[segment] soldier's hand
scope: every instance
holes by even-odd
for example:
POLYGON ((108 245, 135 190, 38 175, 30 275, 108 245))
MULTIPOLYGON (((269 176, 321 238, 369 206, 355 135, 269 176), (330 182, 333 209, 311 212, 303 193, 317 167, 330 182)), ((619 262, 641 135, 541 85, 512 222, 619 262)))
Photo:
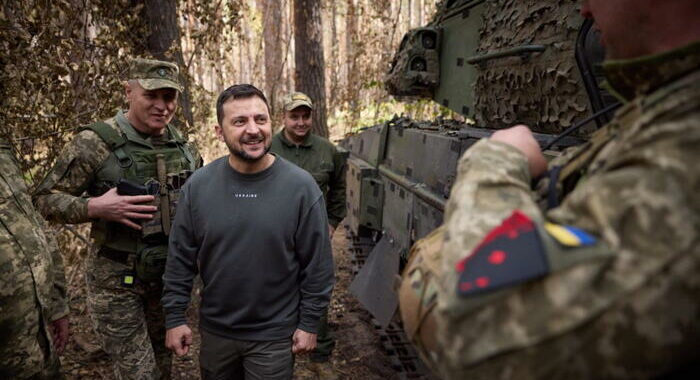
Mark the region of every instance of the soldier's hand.
POLYGON ((332 225, 329 224, 329 238, 332 240, 335 229, 332 225))
POLYGON ((297 328, 293 335, 293 343, 292 350, 293 354, 298 354, 310 352, 316 348, 317 342, 316 343, 317 334, 307 332, 297 328))
POLYGON ((192 343, 192 332, 190 328, 186 325, 182 325, 167 330, 166 335, 166 347, 172 351, 178 356, 182 356, 187 354, 192 343))
POLYGON ((490 139, 494 141, 498 141, 512 146, 521 151, 526 157, 528 161, 531 177, 536 178, 540 176, 547 169, 547 162, 542 153, 539 145, 535 139, 529 127, 522 125, 517 125, 510 128, 497 131, 493 133, 490 139))
POLYGON ((112 188, 101 196, 88 199, 88 217, 95 218, 122 223, 127 226, 137 230, 141 230, 141 226, 133 221, 142 219, 148 220, 153 218, 153 213, 157 211, 157 207, 152 205, 145 205, 141 203, 152 202, 154 198, 152 195, 147 195, 127 196, 117 194, 116 188, 112 188))
POLYGON ((49 325, 53 340, 54 344, 54 347, 58 353, 61 353, 65 347, 68 341, 69 335, 69 321, 67 316, 62 318, 52 321, 49 325))

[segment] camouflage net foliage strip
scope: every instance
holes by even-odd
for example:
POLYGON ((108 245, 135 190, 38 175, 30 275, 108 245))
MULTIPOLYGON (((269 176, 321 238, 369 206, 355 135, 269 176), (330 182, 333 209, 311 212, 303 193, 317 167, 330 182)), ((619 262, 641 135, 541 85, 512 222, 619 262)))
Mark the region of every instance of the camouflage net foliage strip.
MULTIPOLYGON (((125 108, 123 83, 130 57, 153 57, 146 46, 150 30, 145 13, 145 2, 126 0, 99 0, 87 2, 75 0, 24 2, 17 0, 7 0, 0 7, 0 65, 0 87, 6 95, 0 101, 0 133, 15 143, 16 152, 29 183, 33 183, 43 176, 64 144, 78 127, 113 116, 117 109, 125 108)), ((187 2, 196 11, 189 15, 198 25, 199 33, 191 38, 198 47, 196 53, 202 61, 218 58, 212 52, 218 52, 224 30, 235 29, 239 24, 237 20, 239 1, 226 2, 225 20, 219 2, 196 0, 187 2)), ((210 114, 211 94, 195 84, 183 67, 184 78, 189 85, 196 124, 205 124, 210 114)), ((187 63, 192 63, 194 52, 185 57, 187 63)), ((185 120, 180 107, 176 119, 185 120)), ((180 48, 179 44, 172 47, 165 55, 180 48)))
MULTIPOLYGON (((147 48, 149 29, 144 13, 145 1, 120 0, 100 0, 88 1, 74 0, 32 1, 6 0, 0 7, 0 89, 5 96, 0 98, 0 134, 14 144, 15 154, 29 186, 37 184, 44 176, 65 144, 79 127, 114 115, 117 109, 126 107, 123 84, 130 57, 152 57, 147 48)), ((186 2, 197 10, 189 15, 199 27, 199 33, 191 39, 198 48, 196 53, 202 62, 215 58, 211 51, 219 51, 222 31, 234 28, 238 25, 236 7, 241 1, 226 2, 227 17, 223 19, 217 2, 191 0, 186 2)), ((68 280, 72 282, 81 271, 81 258, 89 242, 87 225, 69 226, 55 227, 58 241, 65 260, 68 280)), ((212 95, 193 83, 190 77, 185 76, 190 88, 196 125, 207 125, 212 95)), ((176 118, 184 120, 181 108, 176 118)), ((194 53, 186 56, 191 64, 194 53)), ((181 48, 173 45, 170 50, 181 48)))
MULTIPOLYGON (((529 124, 537 133, 558 133, 589 114, 589 102, 574 59, 574 51, 577 34, 583 21, 576 0, 562 0, 547 2, 532 0, 500 0, 487 3, 479 50, 480 54, 531 44, 546 45, 546 50, 529 59, 514 57, 490 61, 481 66, 475 86, 477 117, 477 123, 492 128, 502 128, 518 123, 529 124)), ((586 135, 591 130, 582 129, 578 135, 586 135)))

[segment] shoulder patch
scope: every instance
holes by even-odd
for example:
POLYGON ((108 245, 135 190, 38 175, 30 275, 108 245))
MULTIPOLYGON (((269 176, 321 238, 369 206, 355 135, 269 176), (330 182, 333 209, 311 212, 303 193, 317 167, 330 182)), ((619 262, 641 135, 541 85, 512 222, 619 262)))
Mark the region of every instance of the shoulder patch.
POLYGON ((498 226, 492 230, 476 248, 466 257, 457 264, 456 270, 460 273, 457 292, 461 296, 470 296, 492 291, 524 282, 528 280, 543 276, 549 272, 549 267, 544 248, 537 231, 535 223, 521 211, 516 210, 498 226))
POLYGON ((545 223, 544 227, 548 234, 551 236, 560 244, 567 247, 576 247, 592 245, 596 243, 596 239, 581 229, 571 226, 560 225, 551 223, 545 223))

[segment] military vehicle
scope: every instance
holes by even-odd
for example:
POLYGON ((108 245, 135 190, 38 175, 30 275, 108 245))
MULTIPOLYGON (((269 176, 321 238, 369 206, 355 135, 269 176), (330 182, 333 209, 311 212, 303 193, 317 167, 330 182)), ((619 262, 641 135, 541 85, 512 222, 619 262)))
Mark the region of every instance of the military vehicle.
POLYGON ((436 15, 428 25, 409 31, 403 39, 385 78, 386 87, 392 95, 405 98, 430 98, 462 116, 466 122, 451 120, 414 121, 406 117, 397 117, 385 123, 363 129, 340 143, 349 151, 347 179, 347 222, 358 272, 350 289, 376 319, 378 325, 391 329, 398 303, 396 290, 397 276, 405 263, 411 246, 440 225, 461 156, 473 143, 499 129, 521 123, 531 126, 546 156, 555 156, 564 148, 585 142, 590 133, 607 122, 617 104, 615 99, 602 89, 601 63, 604 53, 591 22, 579 15, 579 2, 574 0, 448 0, 439 3, 436 15))

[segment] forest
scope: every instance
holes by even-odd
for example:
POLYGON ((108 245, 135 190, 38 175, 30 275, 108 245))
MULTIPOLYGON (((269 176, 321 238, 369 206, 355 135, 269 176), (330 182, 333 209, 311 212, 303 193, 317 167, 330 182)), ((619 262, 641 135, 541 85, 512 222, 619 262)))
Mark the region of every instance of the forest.
MULTIPOLYGON (((382 79, 405 32, 430 21, 437 4, 429 0, 217 0, 43 0, 29 1, 7 0, 0 6, 0 64, 0 87, 5 95, 0 102, 0 133, 12 143, 28 184, 34 187, 50 167, 63 146, 80 127, 112 116, 117 109, 126 107, 123 85, 130 57, 166 59, 178 63, 185 86, 174 122, 195 142, 206 163, 224 154, 226 148, 217 141, 213 129, 215 122, 215 100, 220 91, 235 83, 251 83, 262 89, 272 104, 273 128, 280 127, 280 98, 290 91, 299 90, 311 95, 320 111, 314 113, 315 132, 336 142, 349 132, 390 119, 393 115, 405 113, 417 119, 430 117, 445 110, 427 100, 400 102, 392 98, 383 87, 382 79)), ((65 226, 58 235, 65 252, 80 252, 87 241, 87 230, 78 226, 65 226)))
POLYGON ((0 83, 5 94, 0 115, 2 133, 16 143, 30 182, 43 174, 43 170, 76 128, 108 116, 124 105, 122 83, 129 57, 151 57, 171 60, 179 64, 186 84, 178 112, 177 122, 202 149, 207 161, 223 152, 213 145, 212 112, 216 97, 221 90, 235 83, 250 83, 262 88, 271 102, 273 113, 278 118, 280 97, 295 89, 308 93, 325 112, 317 112, 316 132, 336 140, 358 128, 383 121, 396 114, 431 115, 439 111, 427 102, 399 103, 385 92, 382 80, 396 48, 407 30, 428 23, 437 5, 429 0, 376 1, 366 0, 247 0, 214 1, 192 0, 98 0, 18 1, 3 1, 0 16, 0 29, 2 45, 0 83))
MULTIPOLYGON (((314 113, 314 131, 336 142, 363 127, 381 123, 400 113, 423 119, 449 112, 427 100, 398 101, 385 92, 383 77, 402 38, 407 31, 430 22, 437 5, 433 0, 26 0, 4 0, 0 6, 0 87, 4 95, 0 101, 0 134, 11 143, 30 188, 37 185, 62 149, 80 127, 112 116, 117 109, 125 108, 124 82, 132 56, 168 60, 178 64, 184 88, 174 122, 200 150, 206 163, 226 153, 214 134, 216 96, 226 87, 239 83, 251 83, 263 90, 270 102, 274 128, 279 128, 281 119, 281 97, 292 91, 302 91, 310 95, 319 111, 314 113)), ((89 242, 89 229, 87 225, 53 225, 63 254, 69 290, 75 344, 62 357, 64 372, 71 378, 110 378, 107 362, 91 336, 84 299, 84 260, 89 242)), ((353 374, 361 358, 352 357, 345 364, 353 374)), ((186 362, 181 364, 180 378, 191 378, 186 362)))

